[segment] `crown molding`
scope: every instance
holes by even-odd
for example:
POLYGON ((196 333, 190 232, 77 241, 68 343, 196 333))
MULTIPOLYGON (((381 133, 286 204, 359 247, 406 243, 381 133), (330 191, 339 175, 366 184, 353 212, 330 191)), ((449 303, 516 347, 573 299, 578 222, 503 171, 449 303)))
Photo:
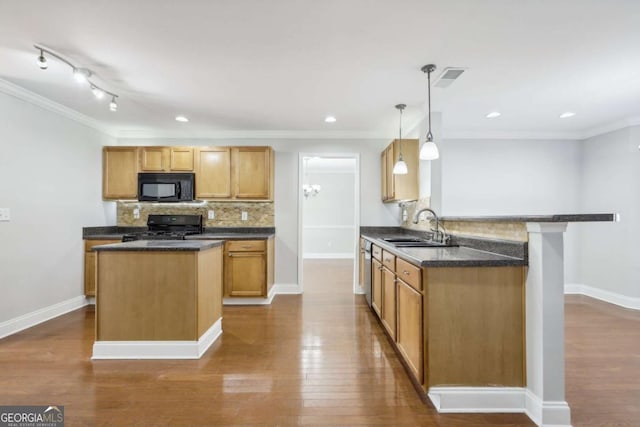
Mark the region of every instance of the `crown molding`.
POLYGON ((604 125, 592 128, 582 132, 579 139, 586 139, 601 135, 622 129, 629 127, 640 125, 640 116, 634 116, 621 120, 604 125))
POLYGON ((110 127, 106 126, 100 122, 63 105, 30 91, 22 87, 0 78, 0 92, 14 97, 65 117, 96 130, 111 137, 117 137, 115 130, 110 127))
POLYGON ((383 132, 367 131, 258 131, 245 131, 241 130, 225 131, 174 131, 152 130, 119 130, 116 136, 120 139, 163 139, 167 138, 174 139, 182 138, 191 139, 283 139, 342 139, 353 140, 382 139, 386 140, 394 137, 383 132))
POLYGON ((483 130, 477 131, 468 131, 447 130, 443 130, 443 137, 446 139, 518 139, 541 140, 580 140, 580 133, 572 132, 555 132, 515 131, 487 131, 483 130))

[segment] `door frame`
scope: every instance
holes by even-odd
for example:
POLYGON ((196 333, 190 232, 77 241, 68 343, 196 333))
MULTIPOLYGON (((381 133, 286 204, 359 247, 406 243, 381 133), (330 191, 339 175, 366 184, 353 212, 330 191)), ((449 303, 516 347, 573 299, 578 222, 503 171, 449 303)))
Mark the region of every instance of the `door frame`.
POLYGON ((354 258, 353 279, 353 294, 364 294, 364 290, 359 284, 359 258, 360 214, 360 153, 329 153, 307 152, 300 152, 298 162, 298 281, 300 293, 304 293, 303 262, 304 264, 303 241, 303 235, 304 231, 303 222, 303 211, 304 195, 303 191, 304 177, 304 158, 309 157, 332 158, 344 158, 355 159, 354 200, 354 241, 352 244, 352 250, 354 258))

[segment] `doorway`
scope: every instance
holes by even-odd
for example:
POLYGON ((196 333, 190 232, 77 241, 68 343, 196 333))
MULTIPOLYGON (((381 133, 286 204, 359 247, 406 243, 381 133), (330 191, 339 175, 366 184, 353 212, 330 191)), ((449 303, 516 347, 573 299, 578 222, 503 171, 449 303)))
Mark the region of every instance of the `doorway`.
POLYGON ((360 197, 359 154, 333 154, 299 153, 299 196, 298 219, 299 227, 298 260, 298 278, 301 290, 305 292, 305 283, 310 286, 321 286, 323 279, 350 284, 349 293, 364 293, 358 282, 360 197), (318 278, 324 271, 327 278, 318 278), (305 281, 305 270, 309 276, 305 281))

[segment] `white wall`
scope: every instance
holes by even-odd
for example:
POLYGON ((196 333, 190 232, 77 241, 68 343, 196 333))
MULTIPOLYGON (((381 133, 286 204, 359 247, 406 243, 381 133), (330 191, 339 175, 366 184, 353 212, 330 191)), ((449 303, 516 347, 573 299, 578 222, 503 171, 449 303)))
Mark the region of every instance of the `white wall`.
POLYGON ((4 93, 0 93, 0 193, 0 207, 11 209, 11 222, 0 222, 0 288, 3 296, 0 300, 0 323, 78 296, 83 295, 83 253, 82 226, 106 225, 113 213, 101 199, 101 145, 114 144, 115 140, 79 123, 4 93))
POLYGON ((592 223, 576 224, 580 240, 580 260, 579 277, 576 283, 594 287, 626 296, 636 298, 640 297, 640 247, 637 242, 640 237, 640 149, 640 125, 587 139, 582 144, 582 186, 580 194, 581 210, 585 212, 618 212, 622 220, 617 223, 592 223))
POLYGON ((144 139, 137 138, 133 139, 121 138, 117 141, 119 145, 163 145, 224 146, 269 145, 275 149, 275 187, 274 191, 276 238, 275 279, 276 284, 297 284, 298 208, 298 161, 299 153, 337 154, 342 153, 359 153, 361 174, 360 187, 360 224, 364 226, 388 225, 395 226, 399 225, 399 211, 396 204, 386 205, 381 202, 380 181, 380 152, 391 140, 341 140, 307 139, 177 139, 170 138, 144 139))
MULTIPOLYGON (((440 144, 441 201, 440 214, 452 216, 511 215, 552 214, 586 212, 580 206, 581 170, 581 145, 579 141, 564 140, 493 140, 447 139, 440 144)), ((572 283, 577 280, 578 260, 578 233, 572 223, 565 234, 565 281, 572 283)), ((604 211, 612 211, 610 207, 604 211)))
POLYGON ((354 256, 356 231, 355 226, 355 172, 356 162, 353 158, 351 170, 339 172, 333 171, 307 173, 306 176, 309 184, 321 185, 322 189, 316 196, 311 196, 303 199, 303 251, 304 257, 325 256, 332 254, 343 257, 354 256))

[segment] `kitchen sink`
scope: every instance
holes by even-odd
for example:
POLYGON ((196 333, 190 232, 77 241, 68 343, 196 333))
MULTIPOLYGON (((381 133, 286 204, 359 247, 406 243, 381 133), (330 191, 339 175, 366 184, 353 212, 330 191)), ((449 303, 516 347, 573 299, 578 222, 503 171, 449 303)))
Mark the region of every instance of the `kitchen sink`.
POLYGON ((391 238, 383 238, 382 240, 391 244, 397 247, 454 247, 459 245, 453 245, 449 243, 443 243, 424 239, 415 237, 395 237, 391 238))

